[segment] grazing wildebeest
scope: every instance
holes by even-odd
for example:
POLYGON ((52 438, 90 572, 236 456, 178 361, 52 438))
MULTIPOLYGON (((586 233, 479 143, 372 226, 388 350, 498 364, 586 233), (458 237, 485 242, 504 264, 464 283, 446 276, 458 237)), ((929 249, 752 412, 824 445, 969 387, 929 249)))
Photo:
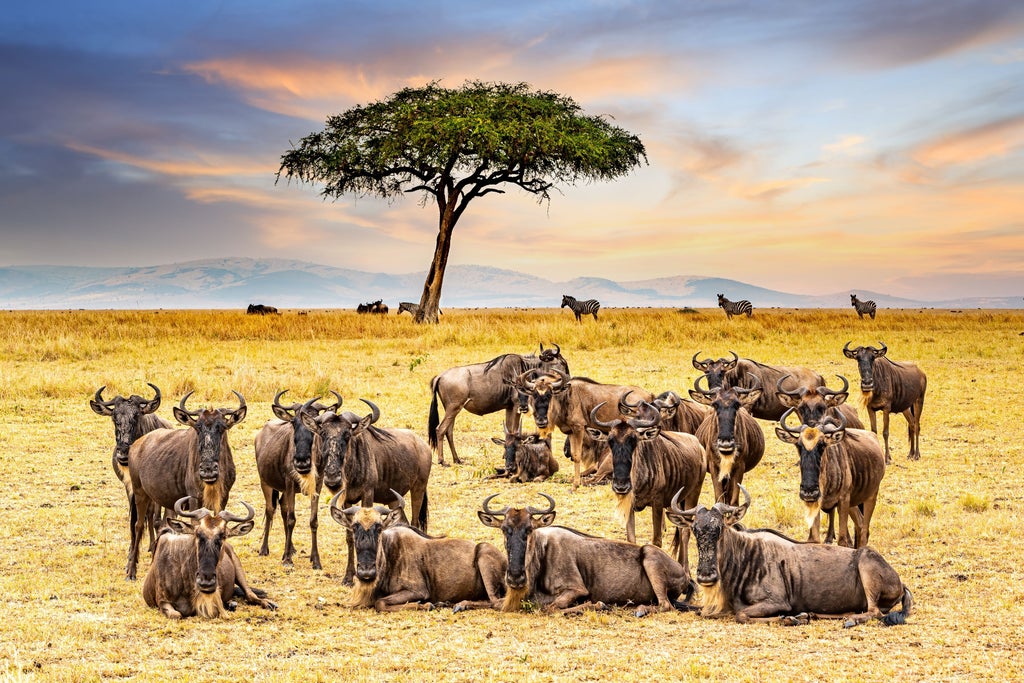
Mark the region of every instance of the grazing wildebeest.
POLYGON ((486 362, 450 368, 431 379, 430 386, 432 396, 428 419, 428 438, 431 448, 437 451, 439 464, 444 465, 444 442, 446 438, 455 464, 461 463, 454 444, 454 421, 463 408, 474 415, 485 415, 505 409, 505 430, 515 433, 519 431, 521 405, 516 388, 511 384, 522 373, 535 368, 545 371, 559 369, 568 373, 568 365, 557 344, 551 349, 545 349, 541 343, 539 355, 504 354, 486 362), (439 398, 445 410, 444 418, 439 420, 438 405, 439 398))
POLYGON ((580 301, 571 296, 563 294, 562 300, 560 308, 569 307, 573 313, 577 322, 581 322, 581 316, 589 314, 593 316, 594 320, 598 320, 597 314, 600 308, 599 301, 592 299, 580 301))
POLYGON ((653 401, 653 395, 644 389, 629 385, 602 384, 585 377, 570 377, 567 373, 554 369, 534 378, 538 373, 534 371, 523 373, 516 381, 517 389, 528 395, 535 422, 542 437, 546 437, 556 428, 568 435, 569 449, 574 466, 573 488, 580 486, 583 474, 600 470, 607 451, 606 443, 594 442, 586 430, 590 423, 590 416, 594 408, 602 404, 599 414, 601 420, 610 421, 619 417, 617 405, 620 397, 625 393, 632 392, 640 401, 653 401))
POLYGON ((673 391, 666 391, 654 398, 652 403, 660 412, 660 425, 663 430, 695 434, 707 414, 708 409, 704 406, 688 399, 683 399, 673 391))
MULTIPOLYGON (((161 393, 158 387, 151 383, 147 383, 155 392, 154 398, 148 399, 134 394, 127 398, 118 395, 109 400, 103 400, 102 393, 107 386, 100 387, 88 404, 97 415, 112 417, 115 433, 115 445, 112 457, 112 469, 125 488, 129 510, 129 535, 134 534, 135 517, 136 513, 130 476, 127 468, 129 448, 134 441, 144 434, 157 429, 172 428, 172 423, 155 414, 161 404, 161 393)), ((150 509, 147 525, 149 529, 151 544, 155 541, 153 522, 159 515, 159 506, 150 509)))
POLYGON ((851 293, 851 304, 861 320, 866 313, 872 319, 874 319, 876 315, 876 303, 872 300, 867 300, 863 301, 859 300, 856 294, 851 293))
POLYGON ((503 533, 508 565, 505 575, 506 595, 502 610, 509 612, 521 610, 523 599, 528 598, 545 610, 573 613, 588 609, 602 609, 607 605, 636 605, 635 616, 642 617, 652 612, 686 608, 677 599, 688 599, 694 589, 691 579, 682 566, 661 549, 651 545, 638 546, 628 542, 594 537, 569 528, 550 526, 555 517, 555 502, 549 495, 540 493, 550 503, 547 509, 505 507, 501 509, 490 509, 489 502, 499 494, 488 495, 477 514, 484 525, 500 529, 503 533))
POLYGON ((692 528, 698 549, 697 582, 704 590, 703 616, 710 617, 732 612, 739 623, 780 619, 786 625, 805 624, 812 618, 845 618, 845 627, 862 624, 875 617, 887 625, 903 624, 913 609, 913 597, 895 571, 880 554, 870 548, 853 549, 840 546, 800 543, 770 529, 750 530, 737 526, 749 507, 750 497, 744 487, 745 502, 740 507, 718 502, 709 510, 702 505, 682 511, 674 502, 668 513, 671 522, 692 528), (901 602, 902 610, 893 610, 901 602))
MULTIPOLYGON (((683 487, 692 492, 687 503, 696 504, 707 470, 705 449, 693 434, 661 430, 659 425, 660 413, 652 404, 643 402, 628 404, 628 392, 620 397, 620 405, 626 404, 628 414, 635 416, 605 422, 597 419, 599 405, 592 410, 590 420, 597 428, 587 427, 588 434, 594 439, 608 443, 612 456, 612 491, 618 498, 618 509, 626 524, 626 540, 635 544, 635 513, 650 506, 652 517, 652 544, 661 548, 665 510, 676 491, 683 487)), ((689 577, 688 554, 689 531, 678 527, 672 538, 677 560, 689 577)))
POLYGON ((756 420, 749 415, 747 407, 756 401, 762 390, 756 386, 748 389, 737 387, 727 387, 701 390, 699 377, 690 393, 693 400, 712 407, 696 435, 704 447, 707 455, 708 471, 711 475, 716 501, 726 501, 734 505, 738 502, 739 488, 745 473, 755 467, 763 456, 765 448, 764 434, 756 420))
POLYGON ((550 435, 544 438, 537 433, 526 434, 506 432, 503 439, 492 437, 493 442, 504 447, 504 467, 495 478, 504 477, 516 482, 542 482, 559 471, 559 464, 552 452, 550 435))
POLYGON ((265 501, 265 522, 260 555, 269 555, 269 537, 275 512, 280 502, 282 522, 285 533, 285 544, 282 561, 286 565, 291 565, 295 549, 292 539, 296 521, 295 498, 297 490, 310 497, 311 563, 314 569, 321 569, 317 538, 319 497, 323 483, 322 440, 318 432, 306 426, 306 421, 315 420, 324 411, 336 412, 342 406, 342 397, 336 392, 332 392, 337 400, 333 407, 317 403, 318 398, 284 407, 279 400, 287 390, 281 390, 275 396, 271 408, 277 419, 268 421, 256 435, 254 443, 257 469, 265 501))
POLYGON ((246 313, 252 315, 257 315, 280 314, 276 307, 260 304, 249 304, 246 313))
POLYGON ((745 300, 731 301, 722 294, 717 294, 718 304, 725 312, 729 320, 735 315, 746 315, 748 318, 751 317, 753 308, 749 300, 745 300))
POLYGON ((838 513, 838 545, 861 548, 869 544, 870 522, 876 504, 879 487, 885 471, 884 455, 875 436, 865 430, 845 428, 842 422, 829 417, 817 426, 809 426, 806 422, 797 428, 788 427, 786 420, 795 409, 791 408, 780 420, 776 433, 779 439, 797 447, 801 473, 799 496, 807 507, 808 539, 813 542, 820 542, 820 514, 823 509, 829 515, 829 527, 825 542, 831 544, 833 533, 833 514, 838 513), (846 519, 852 516, 855 528, 855 541, 851 542, 846 519))
POLYGON ((243 501, 247 516, 237 516, 224 510, 216 514, 205 508, 189 511, 183 507, 190 497, 183 497, 173 505, 177 514, 193 521, 170 518, 165 521, 168 527, 159 537, 152 563, 143 583, 143 597, 148 607, 157 607, 168 618, 177 619, 197 615, 206 618, 219 618, 236 607, 232 600, 236 584, 248 602, 272 610, 277 609, 275 604, 250 587, 238 556, 226 539, 247 534, 253 527, 254 508, 243 501))
POLYGON ((779 379, 776 385, 777 390, 776 399, 788 408, 795 408, 803 424, 817 426, 828 416, 841 417, 847 429, 863 429, 864 427, 854 407, 846 403, 849 385, 845 377, 836 375, 843 383, 843 388, 839 390, 831 390, 825 384, 814 387, 801 386, 794 390, 785 389, 783 385, 790 376, 786 375, 779 379))
POLYGON ((383 302, 379 299, 369 303, 362 303, 357 306, 357 313, 364 314, 387 314, 389 309, 383 302))
POLYGON ((130 448, 128 469, 131 477, 136 506, 136 523, 132 538, 126 572, 128 580, 135 580, 141 539, 146 519, 146 512, 153 503, 171 509, 180 498, 190 496, 201 500, 201 506, 216 512, 223 510, 235 480, 235 467, 227 436, 227 431, 243 420, 248 409, 241 394, 234 392, 240 404, 236 410, 222 409, 187 410, 184 405, 193 392, 189 392, 173 410, 175 418, 190 429, 157 429, 141 436, 130 448))
MULTIPOLYGON (((825 380, 818 372, 805 367, 768 365, 746 358, 740 358, 731 350, 732 360, 726 358, 698 360, 699 350, 692 358, 693 367, 707 376, 707 382, 710 389, 727 386, 748 388, 755 385, 767 389, 777 386, 778 381, 788 375, 792 383, 810 389, 825 385, 825 380)), ((774 392, 764 391, 748 409, 755 418, 777 421, 788 407, 780 401, 774 392)))
POLYGON ((860 377, 863 404, 868 412, 871 431, 877 433, 876 412, 881 410, 883 414, 883 428, 882 432, 885 450, 886 464, 892 461, 888 442, 890 412, 902 413, 908 422, 908 433, 910 448, 908 456, 909 460, 918 460, 920 456, 919 440, 921 415, 927 384, 926 374, 913 363, 895 362, 886 357, 887 347, 880 341, 881 348, 863 345, 851 350, 848 341, 843 349, 844 356, 857 361, 860 377))
POLYGON ((501 608, 505 591, 504 579, 507 563, 501 552, 491 544, 451 538, 435 538, 404 524, 404 499, 393 490, 397 508, 351 506, 343 510, 336 506, 341 491, 330 502, 330 515, 353 535, 356 552, 356 583, 350 597, 350 607, 374 608, 378 611, 396 611, 406 609, 427 609, 454 603, 453 611, 482 608, 501 608))
MULTIPOLYGON (((370 407, 371 412, 362 418, 345 410, 334 420, 323 419, 334 414, 326 413, 320 421, 322 427, 336 421, 348 438, 341 434, 339 440, 345 440, 344 449, 340 451, 337 464, 332 464, 330 453, 325 464, 325 480, 334 478, 333 469, 340 471, 340 489, 344 491, 344 507, 358 505, 369 508, 375 503, 388 503, 394 500, 393 489, 401 495, 410 494, 412 506, 412 522, 423 531, 427 531, 428 521, 427 485, 432 461, 429 446, 410 429, 382 429, 374 426, 380 416, 379 407, 365 399, 360 399, 370 407)), ((344 585, 352 585, 355 570, 353 537, 350 530, 346 535, 348 554, 344 585)))

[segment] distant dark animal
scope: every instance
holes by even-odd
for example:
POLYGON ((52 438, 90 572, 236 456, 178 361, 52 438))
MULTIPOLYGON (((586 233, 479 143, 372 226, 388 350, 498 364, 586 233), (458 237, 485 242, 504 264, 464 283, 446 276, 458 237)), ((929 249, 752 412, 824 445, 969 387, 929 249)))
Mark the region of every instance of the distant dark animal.
POLYGON ((296 521, 295 498, 297 491, 310 496, 311 563, 314 569, 321 569, 317 538, 319 498, 324 479, 321 437, 317 430, 307 426, 307 422, 315 421, 323 411, 339 411, 343 398, 336 392, 332 392, 338 401, 330 407, 318 403, 318 398, 284 407, 279 400, 287 390, 281 390, 275 396, 271 408, 277 419, 268 421, 256 435, 254 443, 257 470, 265 501, 265 522, 260 555, 269 555, 269 538, 274 516, 279 503, 285 534, 285 546, 281 562, 290 567, 295 550, 292 538, 296 521))
POLYGON ((690 526, 695 537, 698 550, 697 583, 702 586, 704 595, 703 616, 710 617, 732 612, 738 622, 778 620, 787 625, 807 624, 811 617, 844 618, 846 627, 862 624, 875 617, 887 625, 903 624, 913 610, 913 597, 893 568, 875 551, 869 548, 854 549, 838 546, 799 543, 773 530, 747 530, 738 525, 749 507, 750 497, 743 488, 745 503, 737 507, 719 501, 709 510, 702 505, 682 511, 674 502, 667 515, 674 524, 690 526), (901 602, 902 610, 894 609, 901 602))
POLYGON ((918 460, 920 456, 919 444, 921 415, 927 384, 926 374, 914 364, 902 362, 898 363, 886 358, 887 346, 880 341, 881 347, 861 346, 851 350, 848 341, 843 350, 845 356, 858 362, 863 403, 868 412, 871 431, 877 433, 876 412, 881 410, 883 414, 883 438, 887 465, 891 460, 889 441, 889 417, 891 412, 902 413, 908 422, 908 433, 910 448, 908 456, 909 460, 918 460))
POLYGON ((842 420, 847 429, 860 429, 864 428, 855 408, 847 403, 849 383, 844 376, 836 375, 843 383, 843 388, 839 390, 831 390, 825 385, 813 387, 801 386, 794 390, 787 389, 783 386, 791 376, 787 375, 780 378, 776 384, 776 397, 780 403, 789 408, 794 408, 804 425, 819 426, 827 416, 842 420))
POLYGON ((257 315, 280 314, 276 307, 260 304, 249 304, 246 313, 252 315, 257 315))
POLYGON ((453 611, 481 608, 501 608, 505 594, 504 577, 507 565, 506 559, 494 545, 461 539, 432 537, 403 523, 404 499, 394 491, 398 508, 352 506, 342 510, 336 506, 341 491, 330 502, 331 516, 353 535, 356 552, 355 586, 350 597, 350 606, 360 608, 374 607, 378 611, 396 611, 406 609, 429 609, 454 602, 453 611))
POLYGON ((858 317, 862 319, 865 314, 869 315, 871 319, 874 319, 876 315, 876 303, 872 300, 868 300, 862 301, 857 298, 856 294, 851 294, 851 304, 855 309, 858 317))
POLYGON ((461 463, 454 444, 454 421, 462 409, 476 415, 485 415, 505 409, 505 430, 512 433, 519 432, 520 413, 527 412, 513 384, 518 376, 531 369, 549 370, 558 369, 568 373, 568 365, 557 344, 551 349, 545 349, 541 343, 539 355, 502 354, 486 362, 450 368, 429 380, 432 398, 429 410, 427 431, 429 444, 437 453, 437 463, 444 465, 444 443, 446 439, 456 465, 461 463), (439 420, 438 403, 439 398, 445 410, 444 417, 439 420))
POLYGON ((660 427, 665 431, 684 432, 694 435, 707 414, 708 410, 705 406, 690 400, 681 398, 675 391, 666 391, 654 398, 652 403, 660 412, 660 427))
POLYGON ((362 303, 357 306, 357 313, 364 314, 364 313, 375 314, 387 314, 389 309, 386 304, 383 304, 382 300, 378 300, 368 303, 362 303))
POLYGON ((563 294, 562 300, 560 308, 569 307, 575 316, 576 322, 581 322, 581 315, 592 315, 595 321, 598 320, 597 314, 600 307, 600 302, 594 299, 580 301, 571 296, 563 294))
POLYGON ((234 392, 240 404, 236 410, 222 409, 187 410, 184 405, 193 392, 189 392, 173 410, 175 418, 190 429, 157 429, 141 436, 130 448, 128 465, 136 504, 136 523, 132 538, 126 570, 127 579, 135 580, 141 539, 146 519, 146 512, 153 503, 171 509, 180 498, 191 496, 201 501, 201 506, 216 512, 223 510, 235 480, 235 467, 227 436, 228 430, 242 421, 247 411, 245 400, 238 392, 234 392))
POLYGON ((492 437, 493 442, 504 448, 504 466, 495 477, 504 477, 517 482, 542 482, 559 471, 559 464, 552 452, 550 435, 543 439, 538 433, 524 434, 520 432, 514 433, 506 432, 503 439, 492 437))
POLYGON ((190 499, 185 497, 175 503, 174 509, 177 514, 193 521, 170 518, 165 521, 169 529, 159 537, 151 566, 143 583, 143 597, 148 607, 157 607, 168 618, 177 619, 197 615, 207 618, 219 618, 236 607, 230 599, 237 585, 248 602, 272 610, 277 609, 275 604, 250 587, 238 556, 227 539, 249 533, 253 526, 254 509, 246 503, 247 516, 239 516, 223 511, 216 515, 204 507, 190 512, 183 507, 190 499))
MULTIPOLYGON (((708 469, 705 449, 693 434, 664 431, 659 425, 660 413, 653 404, 645 402, 628 403, 629 391, 621 396, 619 402, 621 419, 601 421, 597 416, 600 405, 592 409, 590 421, 597 428, 587 427, 588 434, 596 440, 608 443, 612 458, 612 491, 618 498, 618 509, 626 524, 626 540, 635 544, 635 513, 650 506, 652 518, 652 544, 661 548, 664 512, 676 491, 684 488, 692 493, 688 498, 695 506, 708 469)), ((673 540, 674 552, 685 573, 689 577, 688 553, 689 531, 677 527, 673 540)))
POLYGON ((717 294, 718 302, 718 306, 724 310, 729 320, 735 315, 746 315, 748 318, 751 317, 753 308, 749 300, 745 300, 731 301, 722 294, 717 294))
POLYGON ((765 448, 764 434, 756 420, 750 416, 747 407, 756 401, 761 391, 759 385, 751 388, 727 387, 701 390, 699 377, 689 395, 696 401, 712 408, 695 435, 704 447, 707 455, 708 471, 711 475, 716 501, 726 501, 734 505, 738 502, 739 488, 745 473, 753 469, 762 459, 765 448))
MULTIPOLYGON (((776 386, 780 379, 789 376, 789 384, 810 389, 825 385, 825 380, 819 373, 806 367, 769 365, 747 358, 739 358, 735 352, 731 351, 732 359, 720 358, 716 360, 709 358, 698 360, 699 352, 695 353, 691 361, 693 367, 706 375, 709 388, 713 389, 726 386, 748 388, 756 385, 767 390, 776 386)), ((755 403, 748 408, 750 414, 757 418, 776 421, 784 414, 788 406, 780 401, 775 392, 763 391, 755 403)))
POLYGON ((607 605, 627 605, 635 608, 635 616, 642 617, 652 612, 670 610, 674 607, 684 609, 678 598, 687 599, 693 592, 692 582, 682 566, 661 549, 651 545, 639 546, 626 542, 594 537, 566 527, 553 527, 555 502, 549 495, 541 493, 549 504, 546 509, 506 507, 492 510, 488 505, 497 494, 488 496, 477 513, 482 523, 503 531, 508 567, 505 574, 506 595, 502 611, 520 611, 524 599, 529 599, 546 611, 573 613, 588 609, 602 609, 607 605))
POLYGON ((829 515, 829 529, 824 542, 831 543, 833 534, 833 514, 838 513, 838 545, 861 548, 869 543, 870 523, 876 503, 880 484, 885 472, 885 459, 876 437, 869 432, 859 429, 846 429, 842 423, 829 416, 818 426, 809 426, 805 423, 796 429, 786 425, 786 419, 796 409, 792 408, 781 420, 775 432, 780 440, 796 446, 799 459, 801 475, 799 494, 806 507, 810 542, 820 542, 820 514, 823 509, 829 515), (855 541, 851 542, 846 519, 852 516, 855 528, 855 541))
MULTIPOLYGON (((411 316, 415 318, 419 311, 419 305, 411 302, 400 302, 397 314, 399 315, 404 312, 408 312, 411 316)), ((444 311, 438 310, 438 315, 443 314, 444 311)))

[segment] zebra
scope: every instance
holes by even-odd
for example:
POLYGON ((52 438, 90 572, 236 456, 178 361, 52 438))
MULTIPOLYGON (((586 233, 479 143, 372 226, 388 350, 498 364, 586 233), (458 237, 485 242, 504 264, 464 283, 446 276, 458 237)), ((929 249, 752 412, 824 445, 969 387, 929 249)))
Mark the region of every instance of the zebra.
POLYGON ((855 294, 851 293, 851 304, 855 309, 860 319, 862 319, 864 314, 868 314, 872 320, 874 319, 876 314, 876 303, 872 300, 860 301, 855 294))
POLYGON ((594 321, 598 320, 597 314, 601 304, 595 299, 580 301, 571 296, 562 294, 563 296, 560 308, 568 306, 575 316, 577 322, 581 322, 581 315, 588 314, 593 315, 594 321))
POLYGON ((751 304, 748 300, 741 300, 734 302, 729 300, 721 293, 717 294, 718 300, 718 304, 725 312, 730 320, 735 315, 745 314, 747 317, 751 317, 753 308, 751 304))
MULTIPOLYGON (((408 312, 411 316, 415 317, 418 313, 420 308, 419 304, 408 302, 400 302, 399 307, 396 314, 399 315, 404 312, 408 312)), ((439 315, 443 314, 444 311, 438 310, 439 315)))

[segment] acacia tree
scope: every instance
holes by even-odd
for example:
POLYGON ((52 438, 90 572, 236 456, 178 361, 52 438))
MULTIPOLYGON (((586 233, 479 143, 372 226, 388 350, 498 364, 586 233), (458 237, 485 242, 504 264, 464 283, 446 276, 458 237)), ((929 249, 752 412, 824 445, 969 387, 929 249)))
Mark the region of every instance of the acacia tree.
POLYGON ((515 186, 538 197, 539 203, 550 200, 549 191, 559 183, 615 179, 647 160, 641 139, 598 116, 587 116, 570 97, 551 92, 531 91, 530 85, 468 81, 460 88, 445 88, 434 82, 418 88, 405 88, 381 101, 353 108, 327 119, 325 130, 308 135, 283 155, 277 175, 303 183, 323 184, 322 197, 336 199, 346 194, 395 198, 404 193, 422 192, 424 205, 433 199, 438 209, 438 232, 433 260, 427 272, 416 322, 437 322, 442 284, 455 227, 470 201, 490 193, 503 193, 506 186, 515 186))

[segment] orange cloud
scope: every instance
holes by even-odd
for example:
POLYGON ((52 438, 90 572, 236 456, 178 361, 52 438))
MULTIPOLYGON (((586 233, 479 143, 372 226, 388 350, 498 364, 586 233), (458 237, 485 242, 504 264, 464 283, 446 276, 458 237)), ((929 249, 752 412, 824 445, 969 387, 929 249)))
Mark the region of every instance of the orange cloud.
POLYGON ((1024 116, 1018 116, 941 137, 923 144, 911 151, 913 161, 928 168, 936 168, 972 164, 992 158, 1003 157, 1020 149, 1024 144, 1024 116))
MULTIPOLYGON (((156 174, 175 177, 230 177, 260 175, 268 175, 267 164, 263 161, 239 159, 189 150, 184 150, 189 158, 185 159, 156 158, 130 154, 120 151, 102 148, 73 141, 66 143, 66 147, 75 151, 156 174)), ((176 154, 183 151, 176 149, 176 154)))

